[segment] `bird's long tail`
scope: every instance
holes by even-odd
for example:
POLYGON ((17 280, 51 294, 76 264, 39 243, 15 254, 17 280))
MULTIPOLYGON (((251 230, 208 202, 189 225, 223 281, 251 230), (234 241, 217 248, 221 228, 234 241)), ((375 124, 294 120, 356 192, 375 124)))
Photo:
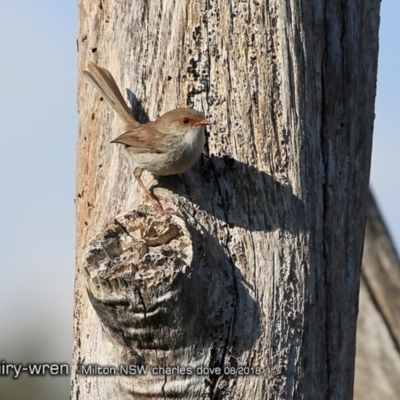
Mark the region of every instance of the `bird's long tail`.
POLYGON ((88 65, 88 70, 84 70, 83 72, 99 90, 125 123, 128 125, 140 125, 140 123, 134 119, 113 77, 108 70, 97 65, 90 61, 88 65))

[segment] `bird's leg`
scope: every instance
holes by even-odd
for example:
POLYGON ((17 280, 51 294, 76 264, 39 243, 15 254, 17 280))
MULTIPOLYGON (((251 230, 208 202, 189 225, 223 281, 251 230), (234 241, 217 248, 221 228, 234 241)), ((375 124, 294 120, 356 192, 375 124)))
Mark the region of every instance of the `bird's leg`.
POLYGON ((162 212, 164 211, 159 201, 156 197, 152 195, 143 183, 140 177, 143 171, 143 169, 139 167, 134 168, 134 175, 137 181, 146 194, 146 195, 152 203, 154 208, 158 211, 162 212))

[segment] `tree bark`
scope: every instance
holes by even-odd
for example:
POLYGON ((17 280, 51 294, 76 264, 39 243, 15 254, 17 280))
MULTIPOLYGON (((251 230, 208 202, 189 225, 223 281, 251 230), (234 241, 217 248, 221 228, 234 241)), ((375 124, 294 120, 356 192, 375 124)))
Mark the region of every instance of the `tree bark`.
POLYGON ((359 400, 389 400, 397 398, 400 392, 400 262, 388 232, 374 200, 371 194, 368 207, 362 270, 360 297, 360 307, 357 330, 357 343, 354 399, 359 400))
POLYGON ((190 106, 203 111, 212 121, 204 156, 185 176, 186 184, 167 177, 157 180, 148 173, 142 178, 166 207, 176 210, 175 216, 155 213, 134 182, 132 165, 122 147, 108 143, 122 132, 122 125, 94 89, 80 74, 78 92, 80 122, 77 146, 77 259, 75 293, 74 358, 72 397, 79 399, 163 399, 168 398, 253 399, 282 398, 348 399, 352 398, 358 292, 371 153, 378 45, 379 0, 343 1, 187 1, 80 1, 79 70, 84 69, 90 60, 110 70, 127 96, 137 119, 142 123, 176 107, 190 106), (133 368, 148 368, 144 374, 133 368), (160 367, 182 369, 160 371, 160 367))

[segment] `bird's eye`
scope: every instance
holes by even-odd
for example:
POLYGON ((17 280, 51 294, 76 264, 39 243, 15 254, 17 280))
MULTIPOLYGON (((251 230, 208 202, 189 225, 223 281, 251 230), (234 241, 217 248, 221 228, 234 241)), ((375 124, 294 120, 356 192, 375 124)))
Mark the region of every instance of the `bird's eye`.
POLYGON ((182 122, 184 122, 182 123, 186 125, 190 122, 189 118, 183 118, 182 122))

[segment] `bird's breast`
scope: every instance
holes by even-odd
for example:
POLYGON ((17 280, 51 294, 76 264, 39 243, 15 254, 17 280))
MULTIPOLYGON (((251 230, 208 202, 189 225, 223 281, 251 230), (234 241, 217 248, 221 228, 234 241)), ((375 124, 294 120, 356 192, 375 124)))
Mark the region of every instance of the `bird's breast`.
POLYGON ((171 140, 169 140, 166 146, 166 151, 157 153, 132 153, 135 163, 140 167, 156 175, 163 176, 182 174, 192 167, 198 160, 203 150, 205 142, 205 135, 203 127, 193 127, 192 130, 183 135, 171 136, 171 140))

